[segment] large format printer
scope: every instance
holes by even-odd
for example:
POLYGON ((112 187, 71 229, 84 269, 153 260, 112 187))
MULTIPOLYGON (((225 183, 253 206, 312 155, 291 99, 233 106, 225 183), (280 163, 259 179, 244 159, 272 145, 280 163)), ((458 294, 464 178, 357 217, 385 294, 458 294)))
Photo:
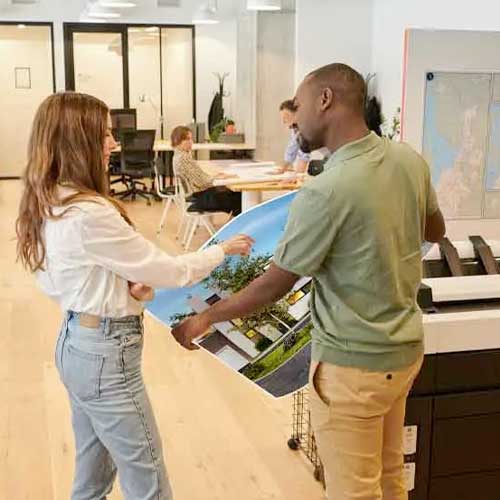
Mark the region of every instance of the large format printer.
POLYGON ((419 303, 424 311, 425 355, 424 365, 408 400, 405 433, 405 465, 411 500, 500 500, 500 241, 486 241, 479 236, 471 236, 468 241, 453 243, 446 239, 438 245, 434 245, 424 257, 424 279, 419 292, 419 303))

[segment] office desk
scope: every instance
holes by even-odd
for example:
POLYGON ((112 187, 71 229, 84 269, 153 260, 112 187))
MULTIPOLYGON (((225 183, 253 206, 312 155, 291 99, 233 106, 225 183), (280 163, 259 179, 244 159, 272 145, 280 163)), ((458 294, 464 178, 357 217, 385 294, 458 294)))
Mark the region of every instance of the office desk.
MULTIPOLYGON (((230 190, 242 193, 242 211, 245 211, 263 202, 263 193, 271 191, 289 191, 298 189, 301 184, 296 181, 290 182, 271 182, 253 183, 245 184, 242 180, 242 184, 232 184, 227 186, 230 190)), ((226 169, 234 165, 235 160, 215 160, 211 161, 198 161, 199 166, 209 175, 213 177, 220 173, 224 173, 226 169)), ((247 164, 251 167, 251 161, 247 164)))
MULTIPOLYGON (((193 150, 197 159, 198 157, 198 153, 204 153, 210 157, 210 152, 223 152, 232 153, 239 152, 248 156, 248 152, 253 152, 256 147, 246 143, 193 143, 193 150)), ((172 161, 174 149, 171 145, 171 141, 159 139, 155 141, 153 149, 157 155, 161 157, 162 162, 166 169, 165 173, 170 180, 170 186, 173 186, 173 172, 172 161)), ((121 151, 121 147, 119 144, 112 152, 119 154, 121 151)), ((234 163, 234 159, 231 161, 234 163)))
POLYGON ((242 193, 242 211, 245 211, 254 206, 261 204, 263 201, 263 193, 267 191, 292 191, 298 189, 301 185, 296 181, 294 182, 271 182, 247 184, 238 184, 229 186, 227 187, 233 191, 240 192, 242 193))
MULTIPOLYGON (((252 151, 256 148, 246 143, 193 143, 193 151, 252 151)), ((174 150, 169 140, 155 140, 154 147, 154 152, 173 152, 174 150)), ((121 152, 121 148, 119 144, 113 151, 117 153, 121 152)))

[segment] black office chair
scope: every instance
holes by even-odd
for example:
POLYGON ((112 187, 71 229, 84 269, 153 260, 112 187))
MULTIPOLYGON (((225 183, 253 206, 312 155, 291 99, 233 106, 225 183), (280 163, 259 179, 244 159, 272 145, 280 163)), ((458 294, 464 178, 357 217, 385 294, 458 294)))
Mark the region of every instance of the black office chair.
POLYGON ((324 158, 326 159, 316 160, 312 160, 309 162, 307 171, 308 175, 312 176, 316 176, 322 173, 324 169, 324 166, 328 159, 329 158, 324 158))
MULTIPOLYGON (((111 109, 110 113, 112 125, 112 132, 114 137, 117 142, 121 142, 121 134, 135 131, 137 127, 137 113, 136 109, 130 108, 128 109, 111 109)), ((121 168, 120 163, 120 155, 114 152, 111 156, 109 166, 109 176, 120 176, 110 182, 110 186, 119 183, 127 185, 128 179, 120 173, 121 168)), ((111 189, 111 193, 113 194, 113 189, 111 189)))
POLYGON ((120 135, 123 133, 135 131, 137 128, 137 110, 132 108, 128 109, 111 109, 110 112, 112 127, 113 134, 116 140, 120 142, 120 135))
POLYGON ((154 190, 148 190, 147 186, 141 179, 148 178, 154 180, 154 165, 155 157, 154 152, 155 130, 137 130, 133 132, 125 132, 121 134, 120 172, 124 177, 128 186, 128 190, 114 194, 122 199, 130 198, 134 201, 138 196, 147 200, 149 206, 151 202, 151 198, 155 197, 154 190))

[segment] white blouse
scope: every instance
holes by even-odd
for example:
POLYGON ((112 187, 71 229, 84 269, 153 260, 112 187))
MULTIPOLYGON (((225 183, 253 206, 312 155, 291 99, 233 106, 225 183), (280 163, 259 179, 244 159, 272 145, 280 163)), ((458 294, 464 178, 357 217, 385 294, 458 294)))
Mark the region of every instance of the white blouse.
MULTIPOLYGON (((219 244, 205 250, 175 257, 168 255, 128 225, 115 208, 103 199, 96 202, 80 201, 70 205, 70 210, 60 219, 47 219, 44 223, 43 232, 46 248, 46 258, 43 271, 38 271, 36 277, 43 291, 58 302, 64 311, 82 312, 99 316, 116 318, 140 314, 143 309, 142 303, 134 299, 129 292, 128 282, 142 283, 155 288, 175 288, 189 286, 207 277, 224 259, 224 251, 219 244)), ((64 211, 69 207, 57 207, 54 214, 64 211)))

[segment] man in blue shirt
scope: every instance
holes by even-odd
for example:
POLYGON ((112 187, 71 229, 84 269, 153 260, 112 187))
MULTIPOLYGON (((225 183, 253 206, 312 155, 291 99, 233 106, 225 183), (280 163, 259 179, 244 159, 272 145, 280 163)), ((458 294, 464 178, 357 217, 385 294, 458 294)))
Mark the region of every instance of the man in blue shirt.
POLYGON ((290 138, 284 154, 284 162, 282 166, 283 171, 290 170, 300 173, 306 173, 310 159, 310 154, 302 152, 299 146, 298 139, 298 131, 295 122, 295 106, 293 100, 285 100, 279 107, 282 123, 290 129, 290 138))

